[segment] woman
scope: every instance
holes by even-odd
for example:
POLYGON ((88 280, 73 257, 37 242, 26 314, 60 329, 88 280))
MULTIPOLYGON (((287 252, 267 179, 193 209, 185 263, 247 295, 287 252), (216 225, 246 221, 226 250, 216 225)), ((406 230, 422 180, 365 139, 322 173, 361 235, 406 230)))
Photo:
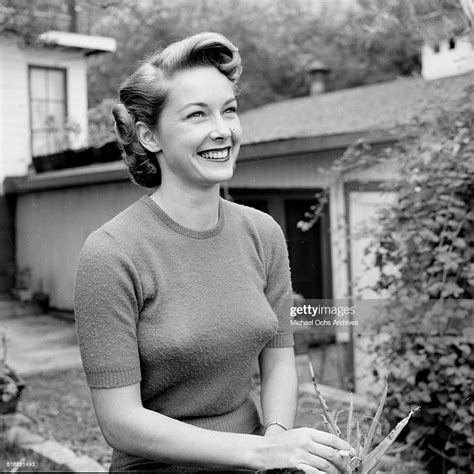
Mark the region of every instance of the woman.
POLYGON ((280 228, 267 214, 220 199, 218 186, 232 177, 241 141, 241 134, 235 92, 241 70, 240 57, 234 45, 220 34, 202 33, 173 44, 141 64, 120 88, 120 103, 113 112, 124 159, 136 184, 155 189, 89 236, 80 255, 76 281, 75 306, 78 336, 83 363, 100 427, 108 443, 114 448, 111 471, 158 470, 173 472, 185 470, 182 466, 256 469, 293 466, 312 472, 336 472, 346 464, 338 450, 351 449, 343 440, 312 429, 293 429, 297 388, 292 336, 288 322, 292 297, 286 244, 280 228), (250 380, 257 358, 261 369, 263 429, 254 402, 249 398, 250 380))

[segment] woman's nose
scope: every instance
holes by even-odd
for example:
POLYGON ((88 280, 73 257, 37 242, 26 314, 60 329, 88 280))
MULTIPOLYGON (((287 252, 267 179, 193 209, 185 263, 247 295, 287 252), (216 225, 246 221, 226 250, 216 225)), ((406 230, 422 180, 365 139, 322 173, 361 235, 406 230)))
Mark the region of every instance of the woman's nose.
POLYGON ((217 118, 217 119, 213 121, 213 127, 210 134, 210 138, 214 140, 223 139, 229 138, 231 136, 232 132, 229 125, 221 118, 217 118))

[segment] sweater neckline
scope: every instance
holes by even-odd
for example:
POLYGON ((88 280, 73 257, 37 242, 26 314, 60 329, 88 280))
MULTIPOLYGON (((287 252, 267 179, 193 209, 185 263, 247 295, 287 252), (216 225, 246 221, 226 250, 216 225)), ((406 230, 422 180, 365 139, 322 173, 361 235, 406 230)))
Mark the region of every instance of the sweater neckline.
POLYGON ((175 232, 190 238, 199 239, 205 239, 213 237, 220 233, 224 225, 224 212, 222 198, 219 198, 218 221, 216 225, 209 229, 202 231, 194 230, 186 227, 180 224, 170 217, 149 195, 144 195, 142 200, 165 225, 175 232))

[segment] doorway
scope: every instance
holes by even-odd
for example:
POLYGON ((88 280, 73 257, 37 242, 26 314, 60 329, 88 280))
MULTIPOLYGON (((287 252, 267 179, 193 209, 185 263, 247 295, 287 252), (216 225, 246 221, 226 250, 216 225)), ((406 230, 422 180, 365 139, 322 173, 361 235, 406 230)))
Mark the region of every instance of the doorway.
POLYGON ((317 190, 308 192, 272 191, 263 190, 259 191, 231 190, 231 195, 235 202, 250 206, 269 214, 281 225, 287 241, 293 288, 295 292, 301 295, 306 299, 332 299, 332 285, 328 204, 321 217, 310 230, 304 232, 296 225, 315 203, 317 190))

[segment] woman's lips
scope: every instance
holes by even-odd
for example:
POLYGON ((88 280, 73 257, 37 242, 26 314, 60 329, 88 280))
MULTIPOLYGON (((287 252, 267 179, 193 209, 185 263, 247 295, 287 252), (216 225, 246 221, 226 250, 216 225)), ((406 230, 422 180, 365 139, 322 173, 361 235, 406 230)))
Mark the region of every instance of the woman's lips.
POLYGON ((230 157, 230 153, 231 147, 227 147, 225 148, 208 150, 200 152, 198 152, 199 155, 204 158, 208 160, 215 161, 227 161, 230 157))

